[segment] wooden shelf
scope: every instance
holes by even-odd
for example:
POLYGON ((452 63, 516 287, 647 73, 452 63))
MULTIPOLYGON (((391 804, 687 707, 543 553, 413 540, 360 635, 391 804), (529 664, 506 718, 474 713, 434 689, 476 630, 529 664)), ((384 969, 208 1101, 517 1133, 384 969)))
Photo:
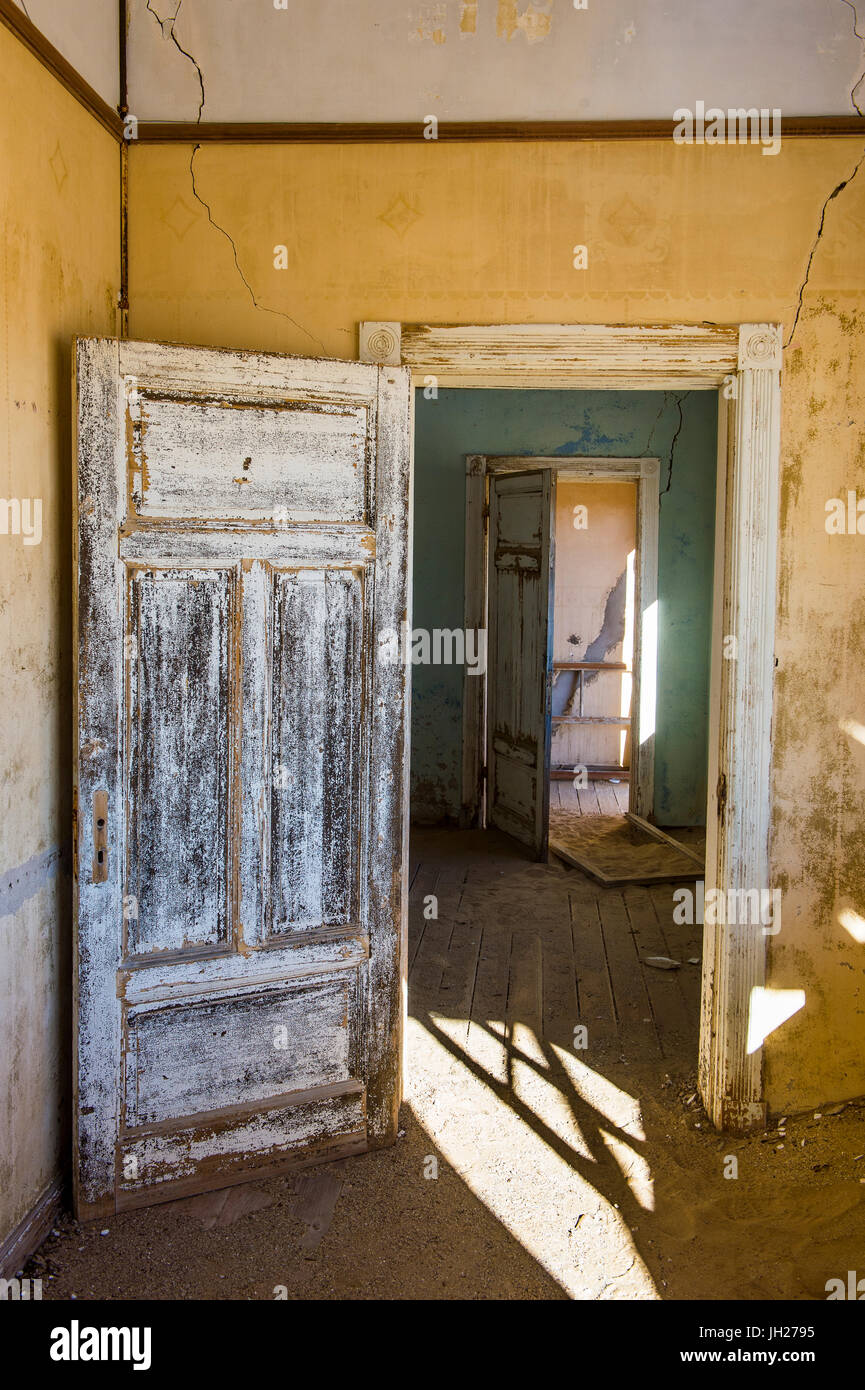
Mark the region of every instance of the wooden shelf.
POLYGON ((601 662, 553 662, 553 671, 606 671, 623 672, 628 670, 626 663, 601 662))
POLYGON ((630 717, 594 716, 587 715, 552 715, 552 724, 579 724, 610 725, 625 728, 630 728, 631 722, 630 717))

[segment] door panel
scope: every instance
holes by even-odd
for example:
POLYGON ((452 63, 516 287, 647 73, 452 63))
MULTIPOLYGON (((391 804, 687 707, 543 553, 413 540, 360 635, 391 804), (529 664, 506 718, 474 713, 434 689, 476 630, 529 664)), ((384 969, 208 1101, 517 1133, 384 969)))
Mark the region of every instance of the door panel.
POLYGON ((129 573, 130 613, 127 672, 127 749, 123 790, 128 858, 126 882, 126 952, 128 956, 228 942, 230 921, 228 896, 230 724, 234 577, 229 570, 134 570, 129 573))
POLYGON ((144 518, 239 518, 268 522, 291 497, 291 516, 296 521, 325 520, 355 522, 364 520, 365 451, 371 429, 367 407, 325 403, 312 407, 299 402, 267 404, 167 399, 139 389, 140 410, 132 428, 134 469, 131 476, 135 515, 144 518))
POLYGON ((357 847, 361 701, 360 695, 363 607, 362 580, 358 573, 310 570, 275 575, 272 778, 271 934, 278 936, 319 925, 345 925, 358 917, 357 847), (309 690, 318 691, 316 700, 308 700, 309 690))
POLYGON ((488 608, 489 616, 487 795, 489 822, 530 846, 540 858, 546 856, 548 835, 547 776, 550 756, 551 716, 553 546, 556 480, 552 469, 493 476, 490 485, 488 608))
POLYGON ((402 369, 102 340, 77 344, 78 468, 76 554, 77 705, 76 806, 76 1210, 86 1219, 393 1141, 399 1100, 404 945, 407 668, 373 660, 381 631, 398 628, 408 608, 409 373, 402 369))
POLYGON ((314 1087, 349 1080, 358 1058, 350 1057, 352 1028, 345 1026, 349 1011, 356 1024, 355 976, 344 971, 283 987, 246 990, 217 996, 208 994, 182 1005, 143 1005, 127 1011, 128 1045, 125 1084, 125 1122, 131 1128, 232 1106, 241 1095, 247 1104, 314 1087), (175 1075, 178 1054, 183 1058, 182 1075, 175 1075))

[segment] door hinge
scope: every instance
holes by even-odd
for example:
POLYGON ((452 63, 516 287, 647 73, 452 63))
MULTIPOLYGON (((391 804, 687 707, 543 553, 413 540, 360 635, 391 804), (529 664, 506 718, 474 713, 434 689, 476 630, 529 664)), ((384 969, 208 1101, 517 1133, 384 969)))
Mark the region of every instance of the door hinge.
POLYGON ((725 773, 721 772, 719 776, 716 789, 716 795, 719 819, 723 819, 727 800, 727 782, 725 773))

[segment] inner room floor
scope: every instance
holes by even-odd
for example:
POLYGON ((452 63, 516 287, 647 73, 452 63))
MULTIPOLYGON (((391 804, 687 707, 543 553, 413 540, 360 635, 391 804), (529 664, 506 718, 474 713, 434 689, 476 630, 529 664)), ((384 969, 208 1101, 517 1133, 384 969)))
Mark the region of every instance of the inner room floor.
POLYGON ((623 815, 629 810, 629 785, 626 779, 593 778, 589 776, 585 788, 574 786, 573 781, 560 778, 551 779, 549 783, 550 808, 563 810, 573 815, 623 815))
POLYGON ((825 1299, 825 1283, 853 1268, 865 1242, 865 1104, 853 1103, 798 1117, 747 1138, 719 1135, 709 1124, 696 1094, 700 929, 672 923, 672 885, 605 889, 556 860, 541 865, 499 832, 423 830, 412 834, 406 1092, 399 1140, 390 1149, 123 1215, 84 1228, 65 1216, 26 1272, 43 1279, 45 1299, 639 1299, 825 1299), (653 954, 680 960, 679 970, 655 970, 644 963, 653 954))

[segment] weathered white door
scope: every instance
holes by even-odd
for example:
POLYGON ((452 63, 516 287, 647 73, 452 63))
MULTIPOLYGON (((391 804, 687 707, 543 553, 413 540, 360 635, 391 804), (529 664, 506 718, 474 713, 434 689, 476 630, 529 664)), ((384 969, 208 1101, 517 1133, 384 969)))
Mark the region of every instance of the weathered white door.
POLYGON ((302 1161, 362 1151, 394 1139, 400 1091, 407 701, 407 669, 373 659, 385 631, 399 628, 407 613, 410 378, 407 369, 109 340, 80 340, 77 346, 76 1208, 83 1219, 276 1172, 302 1161))
POLYGON ((529 845, 540 859, 547 854, 549 820, 547 782, 550 757, 553 638, 553 588, 555 473, 547 469, 495 476, 490 480, 489 521, 487 744, 487 821, 529 845))

